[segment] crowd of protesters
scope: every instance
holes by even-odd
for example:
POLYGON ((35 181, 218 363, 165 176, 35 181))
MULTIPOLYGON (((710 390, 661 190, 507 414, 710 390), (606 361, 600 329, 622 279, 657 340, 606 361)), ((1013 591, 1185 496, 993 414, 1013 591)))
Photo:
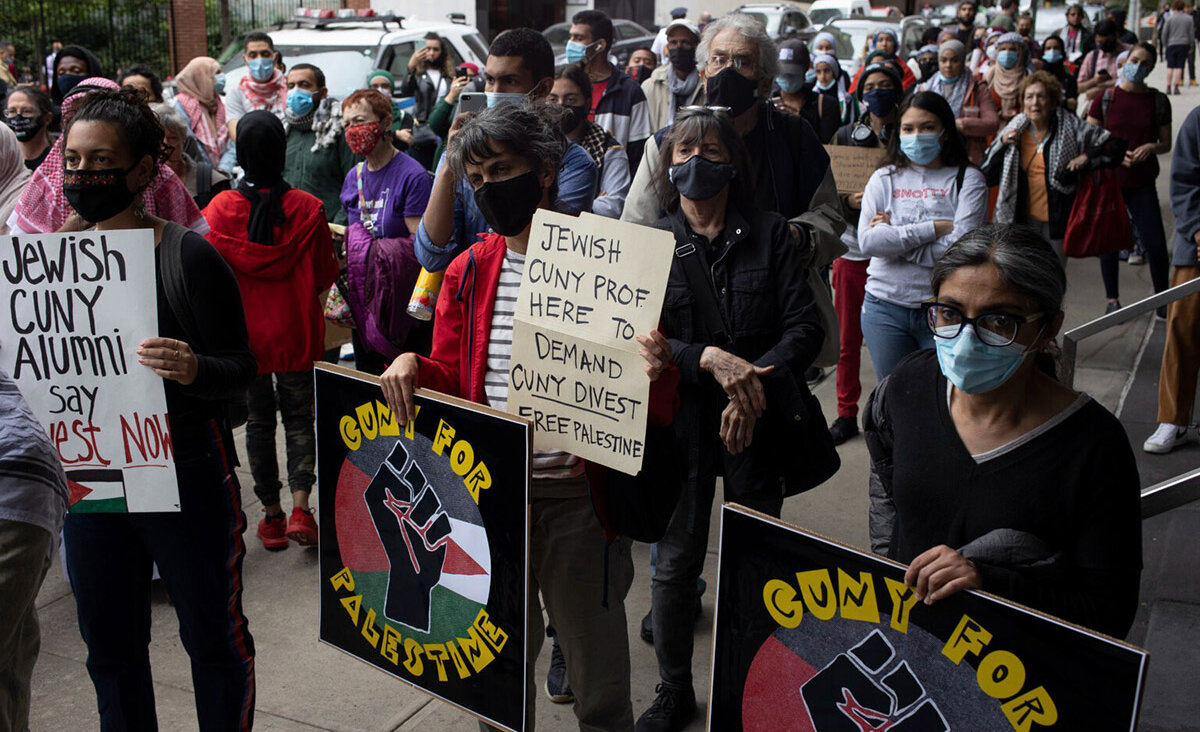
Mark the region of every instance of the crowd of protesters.
MULTIPOLYGON (((65 479, 49 442, 9 377, 0 373, 0 459, 13 466, 0 481, 0 627, 0 728, 24 729, 37 637, 35 598, 60 533, 104 730, 156 727, 149 659, 151 564, 156 565, 171 597, 192 667, 200 729, 250 729, 255 709, 254 646, 242 608, 243 513, 233 426, 241 410, 253 490, 263 507, 255 535, 269 551, 317 543, 313 362, 339 355, 329 323, 346 324, 356 368, 380 376, 383 396, 401 422, 414 415, 413 390, 425 387, 500 409, 507 407, 514 310, 535 211, 585 212, 667 230, 676 242, 659 328, 637 335, 651 393, 648 420, 689 456, 677 506, 651 555, 652 606, 640 634, 654 645, 661 679, 649 708, 633 714, 625 598, 635 575, 629 542, 599 523, 588 493, 607 473, 564 451, 533 453, 529 658, 552 637, 550 674, 541 687, 529 663, 529 714, 539 687, 555 702, 572 702, 581 730, 680 731, 696 716, 694 629, 718 477, 725 497, 776 517, 802 481, 787 464, 864 433, 869 451, 871 549, 910 566, 905 578, 928 603, 964 589, 983 589, 1118 637, 1131 629, 1141 567, 1137 466, 1122 427, 1101 405, 1057 381, 1055 353, 1064 318, 1065 260, 1079 192, 1107 175, 1126 206, 1135 240, 1098 258, 1108 302, 1096 314, 1119 310, 1119 262, 1147 259, 1155 292, 1200 275, 1200 113, 1182 126, 1170 176, 1176 223, 1171 259, 1157 193, 1158 157, 1172 150, 1171 104, 1146 82, 1160 49, 1128 39, 1120 15, 1087 28, 1081 6, 1068 8, 1066 27, 1037 44, 1015 0, 1003 0, 991 27, 976 26, 976 5, 960 3, 955 21, 906 58, 893 30, 874 32, 857 74, 844 72, 833 34, 776 43, 752 15, 732 13, 697 26, 677 11, 653 48, 637 49, 625 70, 613 63, 614 23, 603 11, 585 10, 572 17, 563 67, 542 33, 521 27, 497 35, 484 65, 453 67, 446 40, 430 33, 401 76, 375 69, 344 100, 331 96, 324 69, 281 56, 268 33, 248 33, 241 54, 248 73, 231 85, 214 58, 190 59, 166 88, 154 69, 133 63, 112 79, 88 48, 66 44, 47 59, 46 82, 8 88, 0 134, 0 234, 150 228, 159 251, 158 336, 138 345, 137 360, 164 380, 180 486, 178 514, 67 514, 65 479), (876 149, 880 164, 860 191, 839 189, 827 145, 876 149), (433 319, 416 318, 405 307, 420 276, 443 274, 433 319), (827 428, 809 387, 836 365, 837 414, 827 428), (859 418, 863 345, 878 381, 859 418), (459 112, 463 91, 485 92, 483 111, 459 112), (162 284, 172 276, 192 283, 182 304, 162 284), (276 453, 276 422, 283 423, 286 483, 276 453)), ((1156 314, 1167 321, 1159 427, 1142 448, 1165 453, 1188 439, 1200 353, 1196 296, 1156 314)), ((1163 24, 1169 93, 1180 93, 1182 20, 1163 24)))

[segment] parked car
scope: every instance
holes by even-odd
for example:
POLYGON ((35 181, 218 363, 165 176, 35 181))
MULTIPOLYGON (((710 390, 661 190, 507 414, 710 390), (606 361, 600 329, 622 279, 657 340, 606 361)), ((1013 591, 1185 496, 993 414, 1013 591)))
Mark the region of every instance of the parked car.
POLYGON ((892 6, 873 7, 868 11, 868 17, 875 19, 880 19, 895 22, 901 19, 903 15, 899 8, 892 6))
MULTIPOLYGON (((627 65, 629 56, 639 47, 648 47, 653 43, 656 33, 635 22, 623 19, 613 19, 614 31, 614 40, 608 59, 622 69, 627 65)), ((560 65, 566 63, 565 48, 569 38, 570 22, 563 22, 549 26, 541 32, 546 37, 555 53, 556 64, 560 65)))
MULTIPOLYGON (((369 18, 343 18, 325 19, 300 17, 269 27, 257 29, 268 32, 287 67, 309 62, 322 70, 331 96, 342 99, 355 90, 364 87, 367 74, 375 68, 387 69, 400 81, 406 75, 408 62, 413 53, 424 46, 426 32, 435 32, 447 41, 452 62, 456 66, 465 61, 477 64, 482 71, 488 52, 488 43, 476 28, 456 20, 444 22, 408 21, 388 14, 369 18)), ((219 60, 226 75, 228 88, 233 88, 247 72, 242 56, 243 43, 240 39, 227 48, 219 60)))
POLYGON ((808 16, 811 22, 819 26, 838 18, 869 17, 871 9, 868 0, 816 0, 809 9, 808 16))
MULTIPOLYGON (((934 24, 930 21, 919 16, 906 16, 898 22, 873 20, 864 18, 843 18, 832 21, 822 29, 831 32, 835 30, 849 37, 852 54, 846 57, 855 61, 855 72, 865 58, 870 40, 879 29, 888 28, 895 32, 899 41, 898 56, 906 61, 912 52, 920 47, 924 30, 934 24)), ((843 60, 841 43, 839 41, 839 60, 843 60)))
POLYGON ((815 24, 798 4, 787 2, 777 2, 773 3, 753 3, 740 6, 735 11, 753 16, 763 24, 768 35, 776 41, 793 38, 798 38, 809 43, 818 31, 819 26, 815 24))

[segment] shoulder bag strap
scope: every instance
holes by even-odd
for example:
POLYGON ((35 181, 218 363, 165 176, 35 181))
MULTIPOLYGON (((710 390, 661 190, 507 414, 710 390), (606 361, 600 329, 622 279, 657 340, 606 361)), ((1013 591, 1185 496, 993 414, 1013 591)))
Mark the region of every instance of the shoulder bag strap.
POLYGON ((181 253, 183 236, 188 232, 185 228, 173 222, 167 222, 158 249, 161 283, 172 313, 184 332, 185 337, 194 350, 203 350, 203 345, 198 342, 196 336, 199 330, 190 304, 181 253))
POLYGON ((363 177, 366 170, 365 166, 365 162, 358 162, 356 168, 357 194, 361 221, 373 239, 377 237, 376 229, 374 222, 368 219, 364 193, 364 188, 363 177))
POLYGON ((725 348, 731 344, 732 340, 717 302, 714 286, 705 270, 704 265, 697 253, 696 245, 689 241, 675 249, 675 255, 680 261, 690 289, 696 299, 696 304, 702 319, 714 342, 718 347, 725 348))

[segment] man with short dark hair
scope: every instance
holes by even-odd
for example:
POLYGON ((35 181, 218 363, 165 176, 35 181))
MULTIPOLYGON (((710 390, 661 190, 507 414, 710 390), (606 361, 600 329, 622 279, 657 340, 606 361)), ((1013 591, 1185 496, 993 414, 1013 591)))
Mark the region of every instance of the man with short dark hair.
MULTIPOLYGON (((457 181, 453 172, 443 164, 436 176, 430 199, 414 238, 414 250, 423 267, 430 272, 442 272, 458 254, 477 241, 477 234, 489 230, 486 219, 475 204, 473 190, 466 180, 457 181)), ((554 80, 554 52, 543 34, 529 28, 516 28, 502 33, 491 44, 484 72, 488 107, 506 103, 520 103, 529 97, 543 99, 551 93, 554 80)), ((598 175, 597 167, 585 150, 577 144, 570 143, 559 168, 557 210, 572 214, 590 210, 595 193, 598 175)), ((464 120, 457 116, 449 131, 452 136, 464 120)))
POLYGON ((1116 23, 1109 18, 1097 23, 1094 36, 1095 46, 1092 51, 1084 56, 1077 75, 1080 104, 1097 92, 1114 86, 1117 82, 1117 59, 1121 53, 1132 47, 1118 41, 1118 31, 1116 23))
POLYGON ((608 60, 614 37, 612 21, 604 12, 592 10, 578 12, 573 18, 566 53, 568 63, 581 63, 592 85, 591 118, 626 148, 631 167, 635 170, 640 161, 645 141, 652 133, 645 95, 637 82, 622 72, 608 60))
POLYGON ((1001 8, 990 21, 990 26, 1003 28, 1006 32, 1015 30, 1015 17, 1019 10, 1019 5, 1018 0, 1001 0, 999 7, 1001 8))
POLYGON ((341 204, 340 195, 346 175, 358 160, 345 142, 340 102, 329 96, 323 71, 312 64, 302 63, 293 66, 286 75, 287 97, 284 125, 287 133, 287 146, 283 177, 290 185, 318 197, 324 205, 327 218, 330 222, 345 225, 346 217, 341 204))
POLYGON ((1116 33, 1118 42, 1131 46, 1138 44, 1138 39, 1136 34, 1126 28, 1127 12, 1124 8, 1118 7, 1110 7, 1106 13, 1106 18, 1114 22, 1117 30, 1116 33))
POLYGON ((977 13, 977 7, 974 0, 963 0, 958 6, 955 25, 947 28, 955 32, 955 37, 968 48, 973 47, 973 37, 975 29, 975 21, 977 13))
POLYGON ((231 89, 227 89, 225 96, 226 118, 231 138, 236 140, 236 126, 239 119, 250 111, 264 109, 272 112, 282 121, 284 117, 287 90, 285 78, 275 66, 276 51, 271 37, 264 32, 254 31, 246 35, 242 57, 248 68, 248 73, 231 89))

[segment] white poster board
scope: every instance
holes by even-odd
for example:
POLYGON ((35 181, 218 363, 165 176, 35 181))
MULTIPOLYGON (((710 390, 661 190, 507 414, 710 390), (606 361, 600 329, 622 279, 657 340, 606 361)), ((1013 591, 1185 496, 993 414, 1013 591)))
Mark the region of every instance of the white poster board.
POLYGON ((674 248, 672 233, 589 214, 572 217, 539 209, 533 222, 515 314, 508 400, 509 411, 534 422, 534 450, 562 450, 629 474, 637 474, 642 464, 650 384, 635 336, 647 334, 658 325, 674 248))
POLYGON ((46 427, 67 474, 72 512, 159 512, 180 510, 163 380, 138 362, 136 350, 144 339, 158 335, 155 254, 152 230, 138 230, 6 236, 0 244, 0 285, 8 313, 0 319, 0 366, 14 378, 27 402, 46 427))

